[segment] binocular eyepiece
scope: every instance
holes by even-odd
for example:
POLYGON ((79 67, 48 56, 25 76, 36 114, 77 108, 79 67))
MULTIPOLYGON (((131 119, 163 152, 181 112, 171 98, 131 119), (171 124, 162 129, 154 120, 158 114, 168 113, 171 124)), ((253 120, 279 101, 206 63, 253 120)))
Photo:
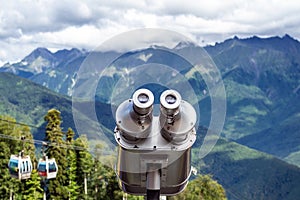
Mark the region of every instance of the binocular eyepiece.
POLYGON ((133 95, 133 108, 136 113, 142 116, 151 113, 153 109, 154 98, 153 94, 150 90, 146 89, 138 89, 133 95))
MULTIPOLYGON (((151 132, 152 129, 153 113, 154 95, 149 89, 140 89, 133 93, 133 98, 122 103, 118 108, 116 114, 117 127, 123 137, 129 142, 135 142, 141 139, 147 138, 151 132)), ((194 108, 188 103, 182 100, 181 96, 176 90, 165 90, 160 97, 160 111, 159 120, 160 132, 163 137, 170 142, 183 142, 187 137, 187 135, 195 125, 196 121, 196 114, 194 108)))
POLYGON ((173 90, 167 90, 163 92, 160 97, 160 107, 161 115, 163 115, 166 119, 168 124, 173 124, 176 116, 177 117, 178 117, 180 113, 180 107, 179 109, 182 100, 180 95, 177 91, 173 90))

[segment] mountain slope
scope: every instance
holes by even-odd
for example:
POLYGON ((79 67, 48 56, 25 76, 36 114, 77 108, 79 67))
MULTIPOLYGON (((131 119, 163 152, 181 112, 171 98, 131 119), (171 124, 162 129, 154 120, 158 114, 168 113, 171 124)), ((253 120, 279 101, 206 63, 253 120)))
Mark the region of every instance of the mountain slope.
POLYGON ((214 46, 206 47, 206 49, 221 70, 227 94, 227 113, 223 136, 230 139, 233 139, 242 144, 274 155, 295 164, 299 165, 299 144, 300 144, 298 116, 300 112, 300 106, 299 102, 300 92, 300 43, 286 34, 283 38, 275 37, 263 39, 256 37, 246 39, 232 38, 214 46))
POLYGON ((43 123, 43 116, 47 113, 48 109, 52 108, 56 108, 60 110, 63 115, 70 113, 71 103, 70 98, 56 93, 46 88, 25 79, 16 76, 9 73, 0 73, 0 89, 1 97, 0 95, 1 102, 0 109, 0 113, 4 114, 8 114, 15 118, 18 121, 22 121, 26 123, 40 125, 43 123))
POLYGON ((69 50, 60 50, 54 53, 45 48, 37 48, 19 62, 11 64, 8 63, 0 68, 0 72, 9 72, 19 76, 25 78, 29 79, 39 84, 47 87, 53 90, 62 94, 71 94, 72 85, 74 85, 74 80, 77 71, 82 62, 86 56, 86 52, 74 48, 69 50))
POLYGON ((216 179, 226 190, 228 198, 233 200, 246 199, 266 199, 275 200, 288 199, 292 200, 297 199, 300 195, 298 188, 300 184, 300 168, 286 163, 269 155, 223 139, 219 139, 219 141, 210 154, 209 154, 202 160, 197 159, 198 148, 193 148, 193 164, 203 173, 212 174, 214 179, 216 179))
POLYGON ((10 72, 25 78, 29 78, 35 74, 40 73, 44 71, 49 68, 53 68, 56 64, 56 59, 48 49, 44 48, 37 48, 27 56, 19 62, 11 64, 7 63, 2 67, 0 69, 1 72, 10 72))
MULTIPOLYGON (((48 110, 54 108, 60 111, 63 119, 62 127, 65 132, 70 126, 75 132, 77 132, 73 118, 71 98, 54 92, 44 87, 25 79, 9 73, 2 73, 0 75, 0 94, 1 92, 0 101, 1 101, 0 108, 0 115, 8 115, 14 118, 18 121, 26 124, 33 125, 32 130, 34 134, 34 139, 43 140, 45 128, 44 116, 47 114, 48 110)), ((101 139, 96 131, 97 123, 92 121, 88 116, 89 113, 81 113, 74 109, 74 112, 79 116, 78 119, 90 125, 89 129, 84 132, 91 139, 101 139)), ((107 137, 111 137, 112 132, 105 127, 101 127, 107 137)), ((102 108, 109 108, 111 107, 100 103, 96 105, 102 108)), ((111 109, 105 109, 106 113, 111 109)), ((104 110, 101 110, 104 114, 104 110)), ((78 134, 75 136, 78 137, 78 134)))
POLYGON ((289 162, 300 166, 300 162, 299 158, 300 149, 299 144, 300 140, 299 135, 300 137, 300 123, 299 125, 300 117, 300 113, 298 113, 278 123, 266 130, 242 138, 236 141, 241 144, 245 144, 248 146, 259 150, 265 152, 275 155, 289 162))

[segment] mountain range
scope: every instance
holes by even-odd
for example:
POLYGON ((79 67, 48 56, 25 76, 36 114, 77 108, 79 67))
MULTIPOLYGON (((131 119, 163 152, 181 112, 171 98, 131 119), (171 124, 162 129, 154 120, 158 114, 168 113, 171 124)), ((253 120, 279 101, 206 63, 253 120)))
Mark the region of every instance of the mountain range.
MULTIPOLYGON (((240 39, 235 37, 205 48, 220 70, 226 90, 227 100, 227 113, 223 136, 247 146, 269 153, 296 165, 300 165, 297 155, 300 154, 298 145, 300 142, 298 122, 300 110, 299 102, 300 88, 300 43, 288 35, 282 37, 260 38, 255 36, 247 39, 240 39)), ((19 62, 11 64, 6 64, 0 68, 1 72, 10 72, 44 86, 56 92, 70 96, 76 80, 77 73, 88 53, 77 49, 63 50, 52 53, 45 48, 38 48, 19 62)), ((97 88, 96 98, 105 103, 110 103, 108 98, 103 100, 102 96, 109 96, 122 73, 122 68, 131 68, 138 65, 150 63, 160 63, 173 66, 187 65, 183 60, 176 59, 162 50, 158 50, 154 47, 124 54, 114 64, 114 77, 107 76, 103 84, 105 88, 97 88)), ((184 50, 192 52, 195 45, 188 43, 182 43, 173 48, 175 52, 184 50)), ((197 85, 202 91, 206 87, 198 77, 190 80, 192 84, 197 85)), ((105 58, 117 54, 116 52, 99 52, 99 56, 105 58)), ((204 109, 210 105, 204 103, 204 109)))
MULTIPOLYGON (((299 100, 300 90, 300 43, 288 35, 282 37, 260 38, 255 36, 250 38, 242 39, 235 37, 204 48, 219 68, 226 90, 227 112, 222 137, 212 152, 203 160, 194 160, 194 165, 203 172, 213 174, 230 194, 230 199, 293 199, 297 193, 293 188, 299 185, 300 145, 300 104, 299 100), (255 173, 263 177, 258 180, 253 180, 255 173), (263 180, 264 174, 268 174, 268 180, 263 180), (267 154, 273 155, 283 161, 279 160, 267 154), (287 165, 285 162, 298 166, 287 165), (265 152, 261 153, 252 149, 265 152), (238 174, 233 174, 234 169, 238 174)), ((58 51, 53 53, 45 48, 38 48, 19 62, 5 65, 0 67, 0 71, 12 73, 18 76, 14 76, 6 73, 1 74, 1 101, 5 102, 0 106, 1 113, 7 113, 26 122, 41 125, 42 113, 48 108, 58 106, 63 112, 65 116, 64 120, 68 126, 75 127, 70 111, 72 90, 76 81, 78 69, 90 52, 75 49, 58 51), (32 98, 28 103, 23 91, 9 93, 11 87, 17 88, 18 83, 32 98), (33 98, 45 93, 47 97, 33 98), (10 80, 16 80, 15 85, 10 80), (21 106, 25 107, 22 111, 21 106)), ((109 130, 113 130, 114 124, 110 114, 110 99, 105 97, 109 96, 122 75, 124 68, 129 69, 142 64, 161 63, 176 68, 189 63, 180 59, 175 60, 171 55, 153 46, 149 48, 123 54, 113 65, 113 71, 102 79, 104 87, 98 87, 95 97, 100 106, 96 107, 98 119, 104 124, 107 135, 111 134, 109 130)), ((198 74, 187 71, 182 73, 189 76, 189 82, 203 92, 207 87, 198 74)), ((202 110, 201 116, 209 115, 210 102, 206 99, 202 100, 203 94, 198 93, 202 110)), ((172 51, 193 51, 196 46, 190 43, 179 43, 172 51)), ((97 52, 101 58, 118 55, 118 52, 97 52)), ((199 123, 205 127, 210 122, 205 119, 199 123)), ((152 85, 157 92, 163 89, 152 85)), ((83 120, 89 117, 82 113, 83 120)), ((194 148, 194 153, 198 150, 194 148)))
MULTIPOLYGON (((300 194, 299 188, 300 184, 300 168, 280 160, 272 156, 228 140, 224 138, 220 138, 218 142, 211 152, 201 160, 199 154, 201 142, 199 137, 192 150, 192 165, 202 174, 211 174, 226 190, 227 195, 229 200, 250 199, 296 199, 300 194)), ((72 114, 72 102, 70 97, 56 93, 46 88, 24 78, 19 77, 10 73, 0 73, 0 80, 1 100, 0 115, 6 114, 12 116, 17 119, 17 122, 32 125, 36 125, 31 127, 35 140, 44 140, 45 124, 43 118, 49 109, 54 108, 61 111, 62 123, 63 130, 66 131, 70 127, 75 130, 76 129, 72 114)), ((99 103, 96 107, 101 108, 101 114, 98 115, 101 122, 109 127, 102 127, 108 137, 113 135, 112 128, 114 125, 109 105, 99 103)), ((87 135, 95 142, 100 139, 95 132, 88 132, 87 135)), ((85 113, 80 113, 82 121, 92 120, 86 115, 89 111, 85 113)), ((207 132, 207 128, 203 127, 199 129, 198 135, 203 135, 207 132)))

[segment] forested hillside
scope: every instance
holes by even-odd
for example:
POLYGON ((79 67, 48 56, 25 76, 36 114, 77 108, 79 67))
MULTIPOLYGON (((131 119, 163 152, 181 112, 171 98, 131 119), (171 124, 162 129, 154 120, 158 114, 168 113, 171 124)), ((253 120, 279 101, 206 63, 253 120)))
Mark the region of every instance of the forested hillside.
MULTIPOLYGON (((45 152, 49 158, 55 158, 58 166, 58 172, 55 179, 44 179, 40 178, 37 172, 37 163, 42 154, 35 151, 35 144, 38 148, 42 145, 42 141, 34 140, 29 127, 19 123, 13 118, 6 116, 0 116, 0 146, 1 150, 0 155, 0 199, 42 199, 45 194, 47 199, 121 199, 125 197, 128 199, 142 199, 144 198, 125 194, 119 188, 115 172, 113 171, 114 161, 114 157, 103 155, 103 145, 100 141, 91 154, 87 139, 84 135, 74 139, 74 131, 70 128, 65 132, 62 131, 61 126, 62 119, 59 111, 51 108, 45 116, 44 119, 47 124, 43 134, 45 138, 43 142, 47 144, 45 152), (34 168, 29 179, 23 180, 19 180, 11 177, 7 166, 10 155, 16 155, 23 150, 25 155, 29 155, 33 163, 34 168), (25 140, 21 140, 20 137, 25 137, 25 140)), ((224 190, 221 185, 214 181, 209 177, 204 177, 200 176, 188 186, 189 190, 195 189, 199 192, 191 194, 194 198, 219 198, 226 199, 224 190), (204 185, 199 185, 195 183, 201 183, 204 185)))

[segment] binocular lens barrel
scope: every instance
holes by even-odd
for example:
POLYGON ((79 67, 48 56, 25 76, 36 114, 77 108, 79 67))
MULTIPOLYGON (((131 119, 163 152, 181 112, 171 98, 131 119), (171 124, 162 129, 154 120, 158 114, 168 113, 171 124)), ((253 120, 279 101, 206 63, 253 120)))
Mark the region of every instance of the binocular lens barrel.
POLYGON ((136 112, 141 115, 146 115, 151 112, 153 108, 154 98, 153 94, 150 90, 146 89, 138 89, 133 95, 133 107, 135 111, 136 112))
POLYGON ((172 118, 178 114, 179 114, 179 108, 181 101, 181 96, 177 91, 173 90, 166 90, 161 94, 160 99, 161 109, 161 113, 169 118, 172 118))

